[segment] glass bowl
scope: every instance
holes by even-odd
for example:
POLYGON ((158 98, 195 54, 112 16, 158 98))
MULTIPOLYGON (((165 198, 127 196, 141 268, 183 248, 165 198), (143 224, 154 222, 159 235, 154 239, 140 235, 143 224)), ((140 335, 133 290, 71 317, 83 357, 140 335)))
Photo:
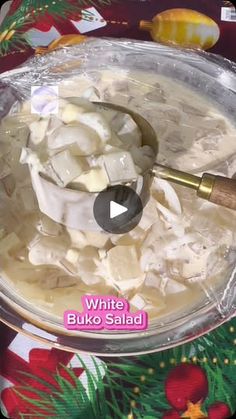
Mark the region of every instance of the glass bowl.
MULTIPOLYGON (((78 46, 62 48, 47 55, 32 58, 25 65, 1 75, 0 80, 0 117, 14 112, 17 106, 17 102, 30 97, 31 86, 44 84, 59 85, 64 85, 79 74, 91 74, 96 80, 96 72, 105 70, 118 71, 139 71, 149 75, 159 75, 186 86, 206 98, 235 125, 236 117, 236 74, 234 64, 217 56, 201 52, 196 52, 163 46, 153 43, 124 40, 92 39, 78 46)), ((200 300, 190 306, 184 305, 181 309, 159 318, 151 323, 148 330, 140 332, 130 331, 72 332, 65 330, 61 322, 45 312, 22 299, 12 288, 1 280, 1 298, 0 317, 3 322, 14 329, 62 349, 74 352, 84 352, 103 356, 134 355, 155 352, 179 345, 192 340, 214 329, 236 314, 236 252, 232 249, 229 267, 213 289, 210 287, 200 300)), ((108 96, 105 101, 111 102, 115 99, 108 96)), ((122 106, 122 94, 118 101, 122 106)), ((139 108, 142 112, 142 102, 139 108)))

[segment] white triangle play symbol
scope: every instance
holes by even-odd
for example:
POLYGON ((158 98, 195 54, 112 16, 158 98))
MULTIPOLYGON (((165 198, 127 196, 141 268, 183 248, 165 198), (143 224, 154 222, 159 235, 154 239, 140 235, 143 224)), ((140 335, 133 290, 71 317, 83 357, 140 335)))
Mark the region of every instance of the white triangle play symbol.
POLYGON ((113 201, 110 201, 110 219, 112 219, 128 211, 129 210, 125 207, 113 201))

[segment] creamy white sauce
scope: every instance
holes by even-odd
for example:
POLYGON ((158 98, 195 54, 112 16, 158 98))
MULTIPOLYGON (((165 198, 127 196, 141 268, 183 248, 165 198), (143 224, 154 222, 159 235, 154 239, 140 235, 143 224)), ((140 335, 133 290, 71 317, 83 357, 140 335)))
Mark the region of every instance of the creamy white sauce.
MULTIPOLYGON (((130 232, 121 236, 73 230, 54 222, 39 211, 32 186, 30 172, 18 162, 23 148, 27 146, 25 136, 19 134, 26 129, 23 121, 31 122, 36 155, 39 149, 41 158, 48 158, 48 149, 40 145, 44 137, 46 124, 37 125, 37 116, 29 116, 31 103, 24 103, 23 114, 17 116, 21 130, 7 117, 1 125, 6 132, 3 151, 0 157, 5 165, 0 175, 0 256, 2 281, 11 284, 16 292, 30 303, 52 314, 62 316, 65 309, 81 309, 80 297, 85 293, 123 296, 130 300, 132 310, 144 308, 154 318, 193 306, 201 301, 207 289, 215 290, 220 281, 227 281, 225 272, 229 267, 230 249, 235 246, 236 232, 236 213, 197 198, 194 192, 158 179, 153 182, 150 201, 146 207, 140 225, 130 232)), ((236 170, 236 129, 228 119, 208 101, 183 86, 159 76, 124 72, 117 70, 96 72, 96 91, 100 96, 99 100, 113 102, 127 107, 142 114, 156 130, 160 148, 157 161, 183 170, 201 174, 205 170, 233 177, 236 170)), ((61 97, 80 96, 90 89, 94 92, 94 73, 89 73, 61 84, 59 91, 61 97)), ((96 119, 96 133, 103 142, 108 142, 110 137, 109 127, 101 134, 101 123, 96 119)), ((72 107, 61 112, 64 122, 69 123, 77 110, 72 107)), ((93 143, 87 130, 87 140, 80 144, 86 154, 93 150, 93 143)), ((37 174, 41 164, 31 156, 31 164, 37 174)), ((91 114, 82 120, 91 126, 94 120, 91 114)), ((81 171, 78 177, 83 176, 83 165, 80 161, 80 167, 73 170, 81 171)), ((50 122, 51 130, 59 125, 55 120, 50 122)), ((61 144, 64 137, 57 136, 55 141, 61 144)), ((61 163, 57 161, 59 172, 61 163)), ((141 155, 141 162, 146 160, 141 155)))

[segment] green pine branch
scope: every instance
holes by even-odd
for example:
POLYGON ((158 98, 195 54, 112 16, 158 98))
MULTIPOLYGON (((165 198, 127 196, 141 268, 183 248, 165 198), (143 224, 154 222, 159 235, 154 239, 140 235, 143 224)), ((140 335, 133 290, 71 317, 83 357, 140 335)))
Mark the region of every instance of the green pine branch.
POLYGON ((57 372, 53 377, 58 385, 60 390, 43 380, 28 373, 22 372, 22 376, 33 379, 48 388, 49 392, 40 391, 26 385, 21 385, 14 389, 15 393, 32 406, 32 412, 28 414, 21 413, 21 419, 31 418, 40 416, 49 419, 61 418, 76 419, 82 418, 91 419, 106 419, 110 418, 108 406, 104 402, 105 387, 103 384, 103 376, 101 373, 100 367, 94 358, 94 363, 96 370, 96 376, 88 369, 80 357, 80 362, 86 373, 89 391, 87 391, 78 377, 74 374, 73 370, 62 365, 73 381, 74 385, 57 372), (40 399, 26 396, 22 393, 24 389, 40 397, 40 399), (42 413, 37 413, 38 408, 42 413))

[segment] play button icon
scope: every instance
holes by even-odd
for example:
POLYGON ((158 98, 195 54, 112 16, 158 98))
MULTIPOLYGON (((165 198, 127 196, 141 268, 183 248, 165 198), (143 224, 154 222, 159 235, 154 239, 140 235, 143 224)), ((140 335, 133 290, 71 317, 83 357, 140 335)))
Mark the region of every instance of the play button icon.
POLYGON ((98 225, 105 231, 114 234, 123 234, 127 233, 136 227, 139 223, 141 219, 143 209, 142 202, 138 194, 133 189, 126 186, 118 185, 109 188, 99 193, 95 200, 93 210, 95 219, 98 225))
POLYGON ((112 219, 128 211, 128 208, 124 207, 124 206, 117 203, 113 201, 111 201, 110 204, 110 219, 112 219))

